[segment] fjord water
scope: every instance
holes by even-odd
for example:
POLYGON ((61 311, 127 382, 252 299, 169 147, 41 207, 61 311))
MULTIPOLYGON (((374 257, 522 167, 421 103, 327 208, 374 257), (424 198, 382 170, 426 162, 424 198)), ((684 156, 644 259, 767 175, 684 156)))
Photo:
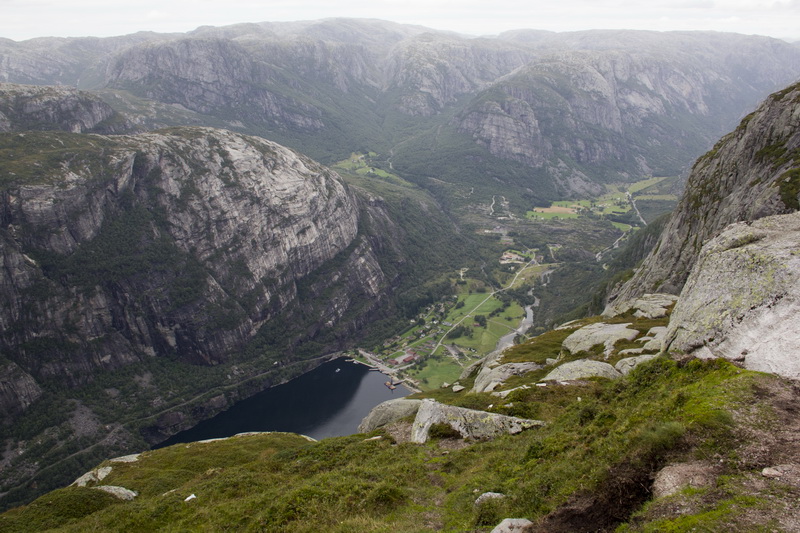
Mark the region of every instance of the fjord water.
POLYGON ((326 363, 307 373, 285 384, 268 389, 256 395, 238 402, 229 409, 182 432, 161 443, 158 447, 213 438, 228 437, 238 433, 258 431, 281 431, 298 433, 318 439, 355 433, 360 422, 372 408, 383 401, 408 395, 409 390, 399 384, 394 391, 384 385, 390 378, 363 365, 343 359, 337 359, 326 363))

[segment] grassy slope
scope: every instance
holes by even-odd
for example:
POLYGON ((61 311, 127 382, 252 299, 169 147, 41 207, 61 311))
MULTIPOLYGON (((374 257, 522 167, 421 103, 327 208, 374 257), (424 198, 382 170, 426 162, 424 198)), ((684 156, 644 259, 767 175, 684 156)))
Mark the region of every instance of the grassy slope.
MULTIPOLYGON (((649 474, 669 459, 696 458, 711 460, 735 476, 736 464, 733 411, 755 400, 753 389, 771 377, 744 371, 724 362, 693 361, 683 366, 661 359, 642 366, 620 381, 590 380, 574 386, 535 387, 511 395, 505 402, 489 395, 438 393, 439 400, 497 411, 535 416, 548 422, 546 428, 453 449, 440 440, 421 445, 397 442, 381 430, 377 441, 360 434, 313 443, 288 434, 250 436, 209 443, 184 444, 145 453, 137 463, 115 464, 103 484, 124 486, 140 493, 133 502, 119 502, 93 490, 70 487, 45 495, 30 505, 0 515, 0 529, 7 531, 40 531, 52 528, 63 531, 225 530, 260 531, 487 531, 505 516, 520 516, 552 522, 560 505, 581 503, 610 524, 623 520, 648 497, 646 485, 649 474), (508 495, 503 501, 476 507, 473 503, 478 494, 494 490, 508 495), (624 493, 624 501, 613 498, 624 493)), ((738 498, 739 507, 760 502, 738 498)))

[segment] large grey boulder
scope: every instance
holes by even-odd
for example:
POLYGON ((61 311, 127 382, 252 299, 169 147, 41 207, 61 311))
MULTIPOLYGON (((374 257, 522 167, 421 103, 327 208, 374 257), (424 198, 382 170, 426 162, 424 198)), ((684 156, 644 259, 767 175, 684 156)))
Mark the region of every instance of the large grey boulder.
POLYGON ((655 293, 653 294, 645 294, 632 300, 628 300, 614 305, 610 305, 603 311, 603 316, 610 317, 621 315, 629 311, 634 310, 633 316, 652 319, 661 318, 667 316, 668 311, 676 302, 678 298, 674 295, 661 293, 655 293))
POLYGON ((629 323, 623 324, 617 324, 595 323, 583 327, 572 333, 563 341, 562 346, 563 349, 573 354, 581 352, 587 352, 594 346, 601 344, 604 346, 604 353, 608 356, 611 352, 615 343, 621 340, 633 340, 639 336, 639 331, 628 328, 629 323))
POLYGON ((703 247, 699 258, 687 281, 672 315, 664 346, 671 352, 690 353, 702 358, 719 357, 740 361, 749 369, 773 373, 795 379, 800 378, 800 329, 797 324, 800 313, 800 211, 791 214, 767 217, 754 222, 733 224, 703 247))
POLYGON ((525 362, 523 363, 510 363, 494 367, 484 366, 476 378, 472 391, 475 392, 490 392, 503 383, 511 376, 522 375, 532 371, 542 369, 542 365, 532 362, 525 362))
POLYGON ((79 487, 85 487, 90 484, 95 484, 107 477, 112 472, 112 467, 108 466, 96 468, 84 474, 75 480, 72 484, 79 487))
POLYGON ((138 495, 135 491, 119 486, 105 485, 93 487, 94 489, 103 491, 112 495, 122 500, 127 501, 132 501, 138 495))
POLYGON ((504 434, 515 434, 530 428, 543 426, 544 422, 535 420, 525 419, 442 404, 429 399, 424 399, 420 406, 412 428, 411 442, 422 443, 427 441, 430 428, 433 424, 444 423, 460 433, 463 438, 480 439, 488 439, 504 434))
POLYGON ((715 479, 715 470, 713 466, 707 463, 697 461, 697 462, 673 464, 665 467, 656 474, 653 484, 652 491, 654 498, 658 498, 672 495, 679 492, 686 487, 701 488, 711 486, 715 479))
POLYGON ((614 367, 621 375, 626 375, 638 365, 644 362, 657 358, 658 354, 647 354, 625 358, 618 361, 614 367))
POLYGON ((416 413, 422 401, 419 400, 400 398, 386 401, 374 407, 366 417, 362 421, 358 427, 358 432, 363 433, 367 433, 382 426, 412 415, 416 413))
POLYGON ((514 519, 510 518, 505 519, 493 529, 491 533, 515 533, 527 531, 530 526, 533 526, 533 522, 527 519, 521 518, 514 519))
POLYGON ((614 379, 621 377, 621 373, 617 371, 614 367, 607 363, 587 359, 583 359, 562 364, 553 370, 544 377, 542 381, 562 381, 582 379, 593 377, 600 377, 614 379))

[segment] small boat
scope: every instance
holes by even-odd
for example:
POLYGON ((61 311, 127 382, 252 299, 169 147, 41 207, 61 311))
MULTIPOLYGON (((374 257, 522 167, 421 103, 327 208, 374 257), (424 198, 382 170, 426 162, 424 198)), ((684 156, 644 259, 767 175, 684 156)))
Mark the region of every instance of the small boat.
POLYGON ((335 371, 337 373, 341 371, 341 370, 340 368, 336 368, 335 371))

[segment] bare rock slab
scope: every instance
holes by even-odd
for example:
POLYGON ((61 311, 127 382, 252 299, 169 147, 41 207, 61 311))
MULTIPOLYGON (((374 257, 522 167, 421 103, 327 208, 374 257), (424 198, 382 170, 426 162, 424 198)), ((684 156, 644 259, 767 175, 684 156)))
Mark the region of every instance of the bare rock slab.
POLYGON ((127 501, 132 501, 138 495, 135 491, 119 486, 103 485, 99 486, 93 487, 94 489, 103 491, 112 495, 122 500, 127 501))
POLYGON ((524 531, 527 531, 530 526, 533 526, 533 522, 529 520, 521 518, 514 519, 510 518, 505 519, 493 529, 491 533, 520 533, 524 531))
POLYGON ((615 343, 622 340, 635 340, 640 334, 638 330, 628 328, 629 324, 613 324, 597 323, 585 326, 579 329, 567 337, 562 344, 562 348, 573 354, 581 352, 588 352, 593 346, 600 345, 604 345, 604 352, 609 355, 615 343))
POLYGON ((608 363, 586 359, 583 359, 562 364, 549 373, 543 379, 543 381, 564 381, 584 379, 592 377, 602 377, 610 379, 617 379, 623 375, 608 363))
POLYGON ((426 398, 421 404, 412 427, 411 441, 417 443, 423 443, 427 441, 430 428, 433 424, 443 423, 448 425, 464 437, 478 440, 491 438, 506 434, 516 434, 530 428, 543 426, 545 422, 520 418, 442 404, 426 398))
POLYGON ((766 217, 751 223, 738 223, 730 226, 704 246, 683 290, 671 318, 664 346, 671 352, 685 352, 704 358, 721 357, 742 362, 747 369, 773 373, 795 379, 800 378, 800 330, 797 326, 800 313, 800 211, 791 214, 766 217))
POLYGON ((367 433, 385 425, 415 414, 421 405, 422 400, 399 398, 386 401, 374 407, 367 416, 363 419, 358 428, 358 433, 367 433))
POLYGON ((522 375, 532 371, 541 369, 542 365, 532 362, 526 362, 522 363, 510 363, 491 368, 492 367, 484 366, 476 378, 473 388, 473 392, 491 392, 498 386, 504 383, 509 377, 517 375, 522 375))

